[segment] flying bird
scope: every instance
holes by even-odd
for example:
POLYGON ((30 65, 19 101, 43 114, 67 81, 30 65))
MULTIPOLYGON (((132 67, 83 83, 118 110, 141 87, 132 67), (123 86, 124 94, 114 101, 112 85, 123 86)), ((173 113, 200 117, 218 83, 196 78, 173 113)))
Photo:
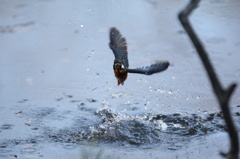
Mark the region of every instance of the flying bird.
POLYGON ((125 80, 127 79, 128 73, 135 73, 147 75, 152 75, 152 74, 161 72, 167 69, 169 65, 169 62, 167 61, 159 61, 149 66, 136 68, 137 69, 132 69, 128 68, 129 66, 128 58, 127 45, 126 40, 116 28, 112 27, 110 30, 110 41, 109 46, 113 52, 115 57, 113 68, 115 76, 116 77, 118 81, 118 85, 122 84, 123 85, 125 80))

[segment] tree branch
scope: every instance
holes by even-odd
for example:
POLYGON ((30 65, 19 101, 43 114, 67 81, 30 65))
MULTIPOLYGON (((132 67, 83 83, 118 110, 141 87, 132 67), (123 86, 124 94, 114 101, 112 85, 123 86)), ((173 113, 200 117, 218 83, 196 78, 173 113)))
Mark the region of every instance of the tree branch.
POLYGON ((189 4, 179 13, 179 19, 191 40, 196 49, 201 60, 207 72, 210 79, 211 84, 215 93, 219 103, 224 116, 225 122, 226 123, 231 144, 231 147, 228 153, 220 153, 224 156, 229 159, 238 159, 239 153, 239 147, 238 134, 231 115, 229 105, 229 100, 232 94, 236 87, 236 84, 232 84, 229 88, 225 90, 221 85, 219 81, 211 63, 208 57, 208 55, 197 36, 194 31, 190 23, 189 22, 188 17, 192 11, 196 8, 200 0, 191 0, 189 4))

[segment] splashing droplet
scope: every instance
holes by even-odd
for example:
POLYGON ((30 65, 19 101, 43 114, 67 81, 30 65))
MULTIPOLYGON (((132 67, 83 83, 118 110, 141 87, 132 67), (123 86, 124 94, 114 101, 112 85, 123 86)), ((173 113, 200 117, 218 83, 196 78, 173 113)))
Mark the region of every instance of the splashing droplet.
POLYGON ((165 93, 166 92, 162 89, 156 89, 156 91, 161 93, 165 93))
POLYGON ((149 90, 151 93, 152 91, 152 87, 150 85, 149 90))

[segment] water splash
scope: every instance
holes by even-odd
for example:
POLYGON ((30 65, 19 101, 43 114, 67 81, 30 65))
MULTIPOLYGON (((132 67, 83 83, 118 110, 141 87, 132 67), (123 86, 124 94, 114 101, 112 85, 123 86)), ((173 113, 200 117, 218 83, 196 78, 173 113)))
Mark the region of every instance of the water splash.
MULTIPOLYGON (((95 112, 95 113, 102 121, 98 124, 90 126, 88 130, 75 132, 67 132, 67 130, 63 130, 65 135, 68 134, 71 141, 67 142, 75 142, 85 140, 92 140, 100 142, 109 143, 116 143, 126 145, 146 145, 166 142, 167 138, 171 138, 176 137, 182 140, 189 140, 189 137, 194 136, 199 136, 225 129, 224 123, 222 119, 223 116, 222 113, 216 113, 208 114, 205 118, 198 116, 195 114, 184 116, 180 114, 175 114, 165 115, 161 114, 157 115, 148 114, 140 115, 131 115, 115 113, 114 110, 104 108, 95 112)), ((63 136, 62 140, 67 137, 63 136)), ((173 141, 174 144, 177 141, 173 141)))

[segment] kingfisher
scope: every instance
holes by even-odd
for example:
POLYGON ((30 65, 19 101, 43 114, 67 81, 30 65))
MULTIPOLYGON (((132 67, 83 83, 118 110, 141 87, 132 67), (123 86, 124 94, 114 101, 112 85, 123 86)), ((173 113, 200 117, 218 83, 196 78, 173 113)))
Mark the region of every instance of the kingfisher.
POLYGON ((169 62, 167 61, 158 61, 155 63, 149 66, 141 67, 134 69, 130 69, 129 66, 128 58, 127 45, 126 39, 123 37, 122 36, 118 29, 115 28, 115 27, 111 27, 113 28, 110 28, 110 41, 109 46, 111 50, 112 50, 115 57, 113 68, 115 76, 117 79, 118 85, 123 85, 125 80, 127 79, 128 73, 135 73, 147 75, 150 75, 161 72, 167 69, 169 65, 169 62))

